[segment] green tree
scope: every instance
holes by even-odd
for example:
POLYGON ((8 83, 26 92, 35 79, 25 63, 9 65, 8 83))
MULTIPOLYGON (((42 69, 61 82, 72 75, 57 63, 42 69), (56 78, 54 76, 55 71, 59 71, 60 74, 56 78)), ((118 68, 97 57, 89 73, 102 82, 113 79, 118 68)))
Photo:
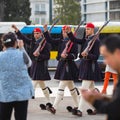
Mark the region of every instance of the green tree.
POLYGON ((80 22, 81 18, 81 16, 80 12, 81 14, 80 9, 81 11, 80 6, 80 2, 77 0, 54 0, 55 6, 56 6, 54 10, 56 17, 60 18, 60 22, 58 23, 63 24, 72 24, 76 25, 80 22))
POLYGON ((29 19, 29 18, 31 14, 30 4, 29 0, 4 0, 4 21, 22 21, 28 23, 26 24, 30 24, 31 23, 29 19))

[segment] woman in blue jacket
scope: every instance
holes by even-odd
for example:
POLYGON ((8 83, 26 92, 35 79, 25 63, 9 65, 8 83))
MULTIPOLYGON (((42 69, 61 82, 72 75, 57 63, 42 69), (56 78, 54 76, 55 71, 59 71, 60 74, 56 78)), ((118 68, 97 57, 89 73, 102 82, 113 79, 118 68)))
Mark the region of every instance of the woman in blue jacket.
POLYGON ((30 60, 28 56, 24 51, 23 53, 23 43, 21 42, 18 44, 17 39, 14 33, 9 32, 2 37, 2 42, 5 49, 3 50, 5 51, 0 52, 0 92, 0 120, 10 120, 11 118, 12 110, 14 109, 15 120, 27 120, 27 116, 28 100, 34 96, 33 88, 32 83, 27 71, 27 66, 30 66, 30 60), (19 49, 16 49, 17 45, 18 45, 19 45, 19 49))

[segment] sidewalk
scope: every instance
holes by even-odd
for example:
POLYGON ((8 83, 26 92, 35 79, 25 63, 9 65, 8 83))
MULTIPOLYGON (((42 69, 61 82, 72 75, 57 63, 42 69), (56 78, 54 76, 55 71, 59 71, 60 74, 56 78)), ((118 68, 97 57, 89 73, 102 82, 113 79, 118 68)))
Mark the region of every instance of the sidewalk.
MULTIPOLYGON (((70 113, 66 110, 66 107, 70 105, 73 106, 73 101, 69 91, 68 88, 66 88, 63 101, 62 100, 57 111, 55 115, 53 115, 47 111, 46 110, 42 111, 39 106, 40 103, 46 104, 46 99, 45 99, 41 89, 37 87, 35 92, 36 98, 29 101, 28 115, 28 119, 26 120, 106 120, 106 116, 104 115, 100 115, 90 116, 86 114, 83 114, 83 117, 81 117, 75 116, 70 113)), ((58 85, 59 84, 58 81, 53 81, 55 80, 46 82, 47 86, 49 86, 53 92, 53 94, 51 96, 52 102, 54 102, 55 97, 57 93, 58 85)), ((110 84, 108 88, 108 95, 112 94, 113 87, 110 82, 110 84)), ((100 83, 96 83, 96 86, 100 91, 102 88, 103 83, 101 81, 100 83)), ((75 83, 75 85, 79 88, 81 85, 81 83, 75 83)), ((14 120, 13 117, 12 120, 14 120)))
MULTIPOLYGON (((106 116, 104 115, 100 115, 90 116, 86 114, 82 115, 84 116, 82 117, 75 116, 68 112, 67 113, 66 106, 74 104, 73 103, 73 102, 71 98, 72 97, 65 97, 62 102, 61 102, 59 107, 55 115, 53 115, 47 111, 45 109, 44 111, 40 110, 39 105, 41 103, 45 103, 45 99, 43 98, 37 98, 34 100, 30 100, 29 104, 28 115, 28 120, 105 120, 106 116)), ((54 98, 51 99, 54 100, 54 98)))
MULTIPOLYGON (((28 112, 28 120, 42 120, 40 119, 45 120, 105 120, 106 118, 106 116, 104 115, 100 115, 90 116, 86 114, 83 114, 83 117, 74 116, 66 110, 66 107, 70 105, 73 106, 73 101, 72 99, 69 91, 68 88, 66 88, 63 101, 62 100, 57 111, 55 115, 53 115, 47 111, 46 110, 42 111, 39 107, 40 102, 45 104, 46 102, 43 94, 40 88, 37 88, 35 92, 36 96, 36 99, 34 100, 30 100, 30 102, 28 112)), ((50 86, 53 92, 52 96, 51 94, 52 100, 53 102, 57 93, 57 90, 58 82, 52 81, 54 82, 47 82, 47 85, 50 86)), ((113 85, 109 85, 108 90, 108 95, 112 94, 113 85)), ((102 88, 102 83, 97 83, 96 86, 100 91, 102 88)), ((75 83, 77 87, 81 86, 81 83, 75 83)))

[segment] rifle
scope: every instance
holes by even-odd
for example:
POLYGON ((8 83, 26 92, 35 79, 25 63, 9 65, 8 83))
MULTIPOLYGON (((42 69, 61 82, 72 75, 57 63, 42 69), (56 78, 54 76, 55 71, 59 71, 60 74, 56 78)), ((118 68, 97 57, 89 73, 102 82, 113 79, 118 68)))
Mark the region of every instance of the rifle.
POLYGON ((76 36, 76 34, 78 31, 81 25, 83 25, 84 21, 84 20, 80 22, 74 32, 74 36, 76 36))
POLYGON ((94 36, 92 40, 91 39, 87 46, 85 50, 83 52, 87 53, 88 55, 88 53, 92 48, 97 38, 99 37, 100 33, 103 29, 110 21, 111 20, 109 20, 105 22, 101 28, 99 28, 99 29, 94 36))
MULTIPOLYGON (((35 56, 40 54, 40 53, 43 49, 46 43, 45 37, 43 37, 43 38, 39 44, 38 48, 37 48, 33 54, 35 55, 35 56), (41 49, 41 47, 43 43, 43 47, 41 49)), ((51 26, 48 31, 49 31, 49 34, 56 23, 57 24, 59 22, 59 18, 55 20, 51 26)))
MULTIPOLYGON (((73 42, 71 42, 71 40, 70 40, 67 42, 65 49, 63 50, 62 54, 68 54, 69 53, 73 45, 73 42), (70 45, 70 46, 69 45, 70 45), (69 47, 68 46, 69 46, 69 47)), ((76 36, 76 34, 80 27, 84 23, 84 21, 82 21, 78 24, 77 28, 75 29, 75 31, 74 31, 74 36, 76 36)))

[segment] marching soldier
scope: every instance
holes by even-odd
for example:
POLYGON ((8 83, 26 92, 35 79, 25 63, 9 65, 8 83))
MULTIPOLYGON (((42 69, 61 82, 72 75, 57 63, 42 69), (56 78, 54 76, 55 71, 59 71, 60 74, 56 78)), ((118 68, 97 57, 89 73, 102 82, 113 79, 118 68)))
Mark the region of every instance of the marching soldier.
MULTIPOLYGON (((50 99, 50 95, 52 92, 49 87, 48 88, 45 84, 45 80, 46 81, 51 79, 48 71, 48 61, 50 57, 50 48, 49 44, 45 41, 41 46, 41 50, 39 55, 36 56, 34 53, 34 51, 38 48, 39 44, 42 40, 43 36, 42 32, 40 28, 35 28, 33 32, 34 36, 34 39, 30 39, 22 34, 15 25, 11 26, 14 28, 16 33, 18 37, 19 38, 23 40, 24 42, 30 46, 30 56, 32 60, 32 65, 30 71, 30 75, 33 80, 33 84, 35 89, 38 83, 38 85, 39 85, 43 92, 45 97, 46 97, 48 103, 51 103, 50 99)), ((41 109, 46 109, 46 105, 42 104, 40 104, 41 109)))
MULTIPOLYGON (((98 39, 96 40, 94 45, 92 49, 89 52, 89 53, 84 52, 85 49, 94 36, 94 30, 95 26, 91 23, 87 23, 89 24, 86 24, 86 29, 85 29, 86 34, 86 38, 82 39, 83 40, 75 38, 73 34, 72 33, 70 28, 66 28, 66 32, 69 34, 67 34, 69 38, 72 42, 77 43, 82 45, 81 48, 80 56, 79 56, 81 60, 79 70, 79 79, 82 80, 82 89, 93 89, 95 88, 94 81, 101 80, 101 72, 97 62, 99 55, 100 55, 99 50, 100 41, 98 39)), ((89 115, 93 115, 97 113, 96 112, 95 109, 88 104, 83 98, 82 96, 81 96, 78 109, 76 110, 74 110, 74 115, 78 115, 79 116, 85 109, 85 112, 87 107, 87 112, 89 115)))
POLYGON ((47 107, 47 110, 51 112, 53 114, 55 114, 59 104, 63 98, 64 94, 64 91, 66 87, 68 87, 70 91, 72 97, 73 97, 75 108, 78 107, 78 93, 77 89, 74 84, 73 80, 77 79, 78 77, 78 70, 74 62, 74 58, 75 60, 77 57, 78 52, 78 48, 76 44, 74 44, 71 46, 69 39, 65 31, 65 28, 69 26, 63 26, 62 31, 62 37, 57 39, 55 39, 51 38, 50 34, 49 34, 47 29, 47 25, 44 25, 44 37, 46 38, 47 42, 51 43, 52 44, 58 46, 58 53, 57 60, 59 61, 58 64, 56 72, 54 78, 60 81, 58 89, 58 92, 54 102, 53 106, 49 104, 47 107), (69 48, 69 53, 68 51, 69 48))

